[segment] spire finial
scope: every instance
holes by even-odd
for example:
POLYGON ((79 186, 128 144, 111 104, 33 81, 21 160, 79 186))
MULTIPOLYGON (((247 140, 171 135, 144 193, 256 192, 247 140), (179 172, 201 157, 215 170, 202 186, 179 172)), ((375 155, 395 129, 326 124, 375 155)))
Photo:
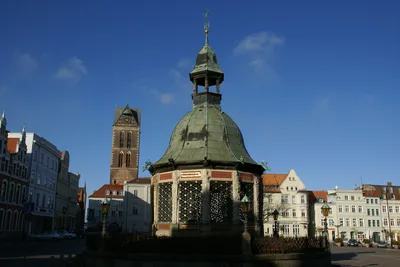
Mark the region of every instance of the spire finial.
POLYGON ((22 133, 23 132, 25 132, 26 124, 27 123, 23 123, 22 133))
POLYGON ((208 18, 208 16, 210 12, 210 10, 206 9, 208 10, 205 10, 203 14, 204 18, 204 30, 206 37, 206 39, 205 44, 208 45, 208 35, 210 24, 208 18))
POLYGON ((1 118, 4 119, 5 117, 6 108, 3 108, 3 110, 1 118))

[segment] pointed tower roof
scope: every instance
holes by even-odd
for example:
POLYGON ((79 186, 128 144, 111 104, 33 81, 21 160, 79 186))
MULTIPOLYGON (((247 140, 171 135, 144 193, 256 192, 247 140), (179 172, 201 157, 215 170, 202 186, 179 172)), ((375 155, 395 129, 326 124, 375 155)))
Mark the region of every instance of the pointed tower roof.
POLYGON ((4 107, 1 118, 0 119, 0 125, 3 126, 3 125, 6 126, 6 118, 5 113, 6 109, 4 107))
POLYGON ((19 143, 19 145, 25 145, 26 147, 26 130, 25 132, 26 123, 24 123, 23 126, 21 133, 21 137, 19 143))
POLYGON ((209 25, 208 17, 209 11, 207 10, 204 14, 204 18, 205 22, 204 26, 204 30, 206 38, 205 45, 201 49, 197 55, 196 62, 193 70, 189 74, 191 82, 196 82, 197 85, 204 86, 212 86, 222 83, 224 79, 224 73, 219 66, 217 59, 216 54, 213 50, 209 44, 209 40, 208 36, 209 32, 209 25), (205 83, 207 79, 208 84, 205 83))
POLYGON ((139 108, 130 108, 129 105, 127 105, 123 108, 121 108, 117 106, 115 110, 113 125, 114 126, 122 115, 129 115, 134 117, 138 125, 140 126, 141 122, 141 112, 139 108))

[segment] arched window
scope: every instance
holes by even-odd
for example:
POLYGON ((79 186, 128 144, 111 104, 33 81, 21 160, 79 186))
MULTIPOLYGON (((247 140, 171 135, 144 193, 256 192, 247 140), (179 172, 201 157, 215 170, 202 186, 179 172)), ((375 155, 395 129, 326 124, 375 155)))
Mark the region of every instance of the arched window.
POLYGON ((130 167, 131 163, 131 154, 129 151, 126 156, 126 167, 130 167))
POLYGON ((127 148, 130 149, 131 148, 132 136, 132 132, 128 132, 127 135, 127 148))
POLYGON ((29 194, 29 201, 30 203, 33 202, 33 194, 31 191, 29 194))
POLYGON ((120 148, 123 148, 125 135, 124 131, 121 131, 120 134, 120 148))
POLYGON ((5 218, 5 220, 3 224, 4 228, 3 226, 3 231, 9 231, 11 222, 12 216, 11 210, 9 210, 8 209, 7 214, 5 218))
POLYGON ((14 183, 11 183, 10 186, 8 197, 8 201, 11 202, 13 201, 14 191, 14 183))
POLYGON ((18 185, 16 187, 15 197, 14 202, 18 204, 19 204, 20 200, 20 187, 22 186, 18 185))
POLYGON ((122 167, 123 161, 123 152, 120 152, 118 156, 118 167, 122 167))
POLYGON ((26 186, 23 186, 22 188, 22 192, 21 197, 22 197, 22 201, 26 201, 26 186))
POLYGON ((1 188, 0 197, 0 199, 1 201, 5 201, 7 194, 7 188, 8 184, 7 181, 3 180, 1 188))

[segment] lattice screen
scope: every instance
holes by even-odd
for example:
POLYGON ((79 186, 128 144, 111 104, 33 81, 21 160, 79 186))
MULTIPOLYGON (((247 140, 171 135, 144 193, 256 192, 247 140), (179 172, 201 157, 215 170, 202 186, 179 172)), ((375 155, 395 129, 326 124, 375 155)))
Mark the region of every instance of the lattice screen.
POLYGON ((182 223, 196 224, 200 224, 202 220, 202 196, 201 192, 202 190, 201 181, 184 181, 179 183, 179 222, 182 223))
POLYGON ((232 208, 233 204, 232 199, 232 182, 216 181, 210 181, 210 195, 211 199, 210 216, 211 223, 226 223, 232 221, 232 208))
MULTIPOLYGON (((245 194, 246 195, 251 203, 250 206, 250 210, 248 214, 248 223, 253 222, 254 218, 253 207, 253 183, 249 183, 241 182, 240 185, 241 190, 240 191, 240 199, 241 201, 245 194)), ((244 216, 241 206, 240 209, 239 215, 241 220, 244 221, 244 216)))
POLYGON ((158 210, 158 222, 172 222, 172 182, 167 182, 169 183, 160 183, 159 186, 159 191, 158 210))

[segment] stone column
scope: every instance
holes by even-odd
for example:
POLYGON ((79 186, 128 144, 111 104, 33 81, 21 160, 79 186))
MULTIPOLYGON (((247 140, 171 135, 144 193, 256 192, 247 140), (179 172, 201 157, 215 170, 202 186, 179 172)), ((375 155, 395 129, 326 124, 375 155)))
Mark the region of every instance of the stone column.
POLYGON ((211 175, 209 170, 202 170, 202 215, 201 230, 204 234, 208 234, 210 231, 210 208, 211 210, 210 203, 210 181, 211 175))
POLYGON ((172 174, 172 180, 173 178, 172 185, 172 221, 170 230, 172 236, 179 228, 179 205, 178 201, 179 195, 179 175, 178 171, 174 171, 172 174))
POLYGON ((193 81, 193 93, 195 94, 199 93, 198 92, 197 80, 195 78, 193 81))
POLYGON ((253 203, 254 221, 254 225, 256 234, 259 234, 261 229, 260 226, 260 177, 256 176, 254 176, 253 193, 253 203))
POLYGON ((205 77, 205 84, 204 88, 205 86, 205 91, 208 92, 209 92, 209 86, 208 77, 205 77))
POLYGON ((239 173, 236 171, 232 173, 232 195, 233 209, 232 220, 234 225, 240 225, 240 186, 239 173))
POLYGON ((220 81, 218 78, 216 81, 216 93, 218 93, 219 95, 220 91, 220 81))
POLYGON ((157 173, 154 177, 153 175, 153 204, 154 209, 153 210, 153 214, 154 218, 152 228, 152 234, 155 235, 157 230, 158 216, 158 207, 159 189, 158 179, 158 175, 157 173))

